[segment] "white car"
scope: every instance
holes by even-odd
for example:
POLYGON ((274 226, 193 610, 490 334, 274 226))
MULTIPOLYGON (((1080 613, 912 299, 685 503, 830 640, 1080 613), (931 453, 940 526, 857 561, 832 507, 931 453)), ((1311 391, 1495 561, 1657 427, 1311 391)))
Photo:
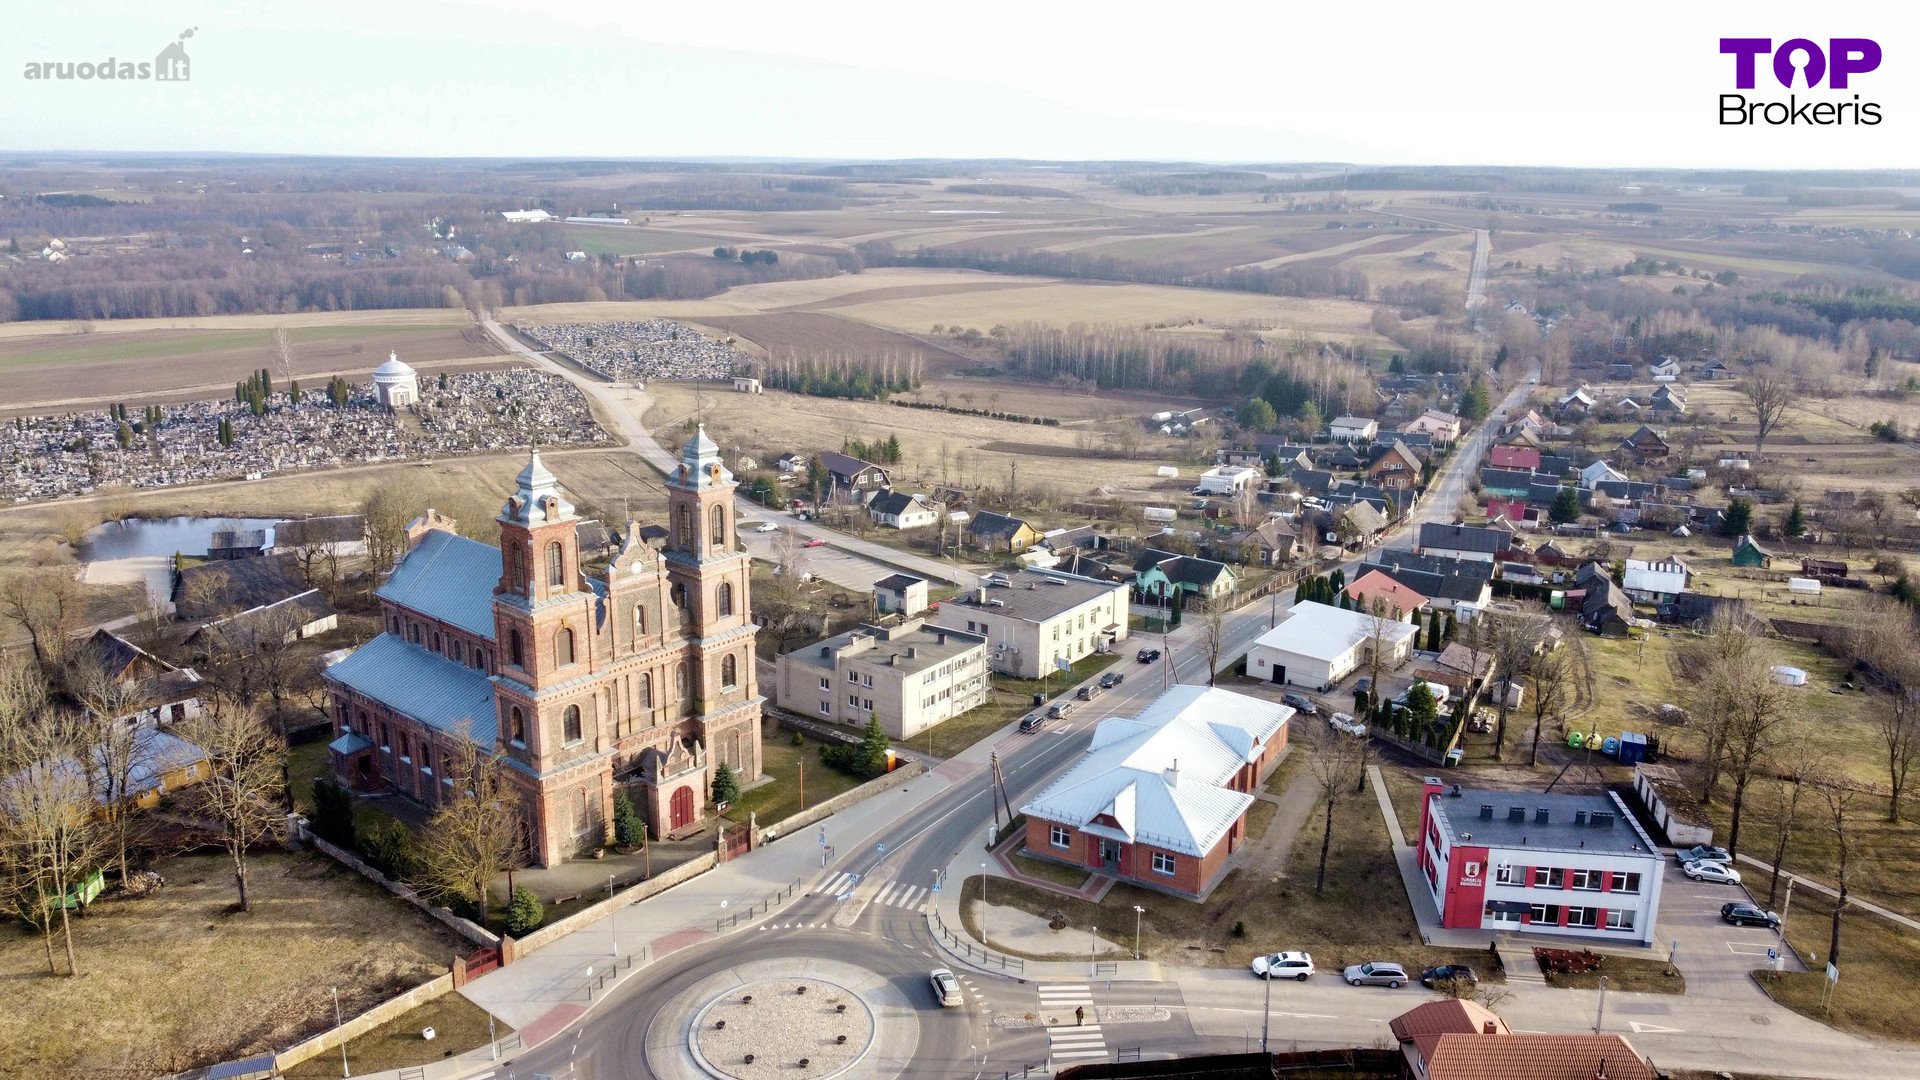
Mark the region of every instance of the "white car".
POLYGON ((964 1005, 964 998, 959 982, 951 970, 944 968, 936 968, 931 971, 929 977, 936 1001, 943 1007, 959 1007, 964 1005))
POLYGON ((1714 862, 1696 861, 1685 864, 1682 871, 1689 879, 1711 883, 1737 885, 1741 884, 1742 877, 1738 871, 1725 864, 1714 862))
POLYGON ((1309 953, 1297 951, 1282 951, 1254 958, 1250 965, 1253 973, 1258 977, 1269 979, 1276 978, 1289 978, 1304 982, 1315 973, 1313 960, 1309 953))
POLYGON ((780 526, 773 522, 764 522, 757 527, 755 531, 761 533, 777 532, 780 526))
POLYGON ((1367 736, 1370 732, 1367 724, 1357 721, 1352 715, 1342 712, 1334 712, 1328 718, 1329 728, 1355 736, 1367 736))

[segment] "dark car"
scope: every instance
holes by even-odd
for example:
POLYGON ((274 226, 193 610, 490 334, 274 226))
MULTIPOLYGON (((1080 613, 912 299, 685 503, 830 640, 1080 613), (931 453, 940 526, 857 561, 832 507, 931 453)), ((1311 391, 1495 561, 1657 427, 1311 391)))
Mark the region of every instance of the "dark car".
POLYGON ((1754 904, 1745 902, 1728 902, 1721 907, 1721 917, 1724 922, 1734 925, 1747 926, 1762 926, 1777 931, 1780 927, 1780 918, 1776 913, 1765 910, 1754 904))
POLYGON ((1468 985, 1477 985, 1477 976, 1470 966, 1449 964, 1434 967, 1424 970, 1419 977, 1423 986, 1430 988, 1445 982, 1456 982, 1468 985))
POLYGON ((1085 701, 1091 701, 1097 692, 1097 688, 1092 686, 1083 686, 1078 689, 1076 696, 1078 700, 1085 701))
POLYGON ((1317 706, 1313 701, 1302 694, 1291 692, 1283 693, 1283 703, 1304 715, 1317 715, 1317 706))
POLYGON ((1046 725, 1049 717, 1040 713, 1035 713, 1022 719, 1019 726, 1020 732, 1029 733, 1037 731, 1046 725))
POLYGON ((1100 677, 1099 684, 1102 689, 1108 689, 1119 686, 1123 682, 1125 677, 1123 673, 1113 672, 1107 672, 1100 677))
POLYGON ((1161 651, 1157 649, 1143 648, 1138 652, 1137 657, 1138 661, 1142 663, 1150 663, 1161 658, 1161 651))
POLYGON ((1373 685, 1373 680, 1371 676, 1363 676, 1354 683, 1353 690, 1357 693, 1370 693, 1373 685))
POLYGON ((1732 856, 1725 847, 1702 845, 1695 846, 1675 851, 1675 860, 1682 865, 1692 862, 1711 862, 1729 864, 1733 861, 1732 856))

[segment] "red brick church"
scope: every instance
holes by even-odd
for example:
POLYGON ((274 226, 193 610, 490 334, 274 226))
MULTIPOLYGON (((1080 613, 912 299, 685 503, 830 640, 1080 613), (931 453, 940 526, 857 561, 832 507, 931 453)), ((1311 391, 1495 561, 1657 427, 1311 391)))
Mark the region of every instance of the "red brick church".
POLYGON ((330 747, 338 778, 362 790, 393 790, 432 808, 454 780, 443 774, 461 737, 501 750, 524 797, 527 856, 536 865, 551 865, 611 841, 614 792, 627 790, 656 838, 703 823, 716 766, 727 764, 744 785, 760 777, 761 702, 756 683, 747 554, 735 535, 733 479, 703 427, 682 450, 680 463, 668 480, 670 520, 664 538, 649 544, 633 522, 606 569, 590 575, 581 566, 576 513, 553 474, 533 454, 498 517, 498 547, 458 536, 452 521, 430 510, 409 526, 409 547, 378 592, 385 631, 327 670, 336 738, 330 747))

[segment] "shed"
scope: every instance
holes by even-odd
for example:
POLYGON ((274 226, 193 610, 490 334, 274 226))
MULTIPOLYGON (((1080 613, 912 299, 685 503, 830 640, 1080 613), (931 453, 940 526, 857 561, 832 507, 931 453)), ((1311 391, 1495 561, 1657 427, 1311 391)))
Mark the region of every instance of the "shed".
POLYGON ((1732 564, 1737 567, 1758 568, 1765 568, 1770 566, 1772 554, 1758 544, 1750 533, 1740 536, 1734 547, 1731 557, 1732 564))
POLYGON ((1786 686, 1804 686, 1807 681, 1807 673, 1802 669, 1788 665, 1775 665, 1771 669, 1774 680, 1786 686))
POLYGON ((1821 581, 1813 578, 1799 577, 1789 577, 1788 582, 1790 592, 1794 594, 1811 595, 1819 595, 1822 588, 1821 581))

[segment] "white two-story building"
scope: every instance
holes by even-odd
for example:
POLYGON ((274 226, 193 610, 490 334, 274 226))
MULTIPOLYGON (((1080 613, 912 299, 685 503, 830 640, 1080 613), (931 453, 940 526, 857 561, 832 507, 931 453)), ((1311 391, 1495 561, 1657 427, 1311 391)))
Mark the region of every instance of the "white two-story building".
POLYGON ((1643 945, 1654 944, 1664 862, 1662 853, 1616 794, 1572 795, 1465 789, 1428 777, 1423 793, 1419 866, 1446 927, 1551 934, 1643 945))

